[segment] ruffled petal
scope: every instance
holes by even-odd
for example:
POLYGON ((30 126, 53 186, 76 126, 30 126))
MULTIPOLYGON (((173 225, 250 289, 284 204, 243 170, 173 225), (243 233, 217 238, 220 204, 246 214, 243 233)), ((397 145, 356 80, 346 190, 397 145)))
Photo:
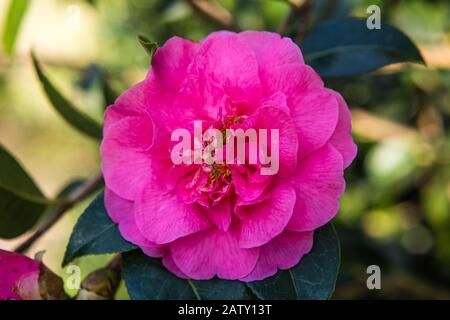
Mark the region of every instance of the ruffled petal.
POLYGON ((341 154, 330 144, 313 153, 302 161, 299 165, 299 171, 291 179, 292 186, 295 188, 297 199, 292 217, 287 229, 299 232, 315 230, 329 221, 335 216, 339 208, 339 198, 342 194, 345 188, 345 181, 343 177, 343 162, 341 154))
POLYGON ((340 152, 343 158, 343 162, 344 168, 347 168, 355 158, 357 153, 357 147, 352 138, 351 133, 352 127, 351 118, 351 114, 349 109, 345 101, 340 94, 332 90, 328 90, 334 95, 338 102, 339 108, 339 119, 335 131, 330 139, 330 143, 340 152))
POLYGON ((260 69, 266 69, 292 63, 304 63, 302 54, 300 48, 289 38, 280 36, 279 34, 270 32, 248 31, 239 33, 239 37, 248 45, 252 48, 255 53, 260 69))
POLYGON ((193 234, 182 239, 179 239, 170 244, 171 251, 173 260, 180 270, 190 278, 198 280, 206 280, 218 276, 219 278, 232 280, 244 277, 254 269, 259 255, 259 248, 244 249, 239 246, 237 237, 235 233, 231 228, 226 232, 216 228, 211 229, 193 234))
POLYGON ((146 254, 153 257, 162 257, 165 249, 161 246, 153 243, 144 237, 138 228, 135 220, 134 209, 134 204, 132 201, 126 200, 120 197, 108 188, 106 188, 104 193, 105 205, 108 214, 114 222, 118 224, 120 233, 124 239, 144 249, 146 254))
POLYGON ((275 275, 278 269, 284 270, 292 268, 300 262, 301 258, 311 250, 313 243, 313 232, 303 232, 301 233, 289 231, 285 231, 265 245, 261 247, 260 257, 253 271, 247 276, 240 280, 247 281, 255 281, 264 279, 271 276, 275 275))
POLYGON ((268 242, 278 235, 282 233, 291 218, 296 200, 296 195, 294 190, 290 185, 284 184, 275 187, 271 192, 271 197, 263 202, 248 206, 241 206, 239 230, 239 246, 243 248, 248 248, 260 246, 268 242))
POLYGON ((167 191, 150 182, 137 197, 135 204, 135 211, 136 223, 140 231, 148 240, 157 244, 165 244, 173 241, 177 239, 208 228, 212 226, 212 224, 205 209, 196 204, 187 204, 179 198, 174 191, 167 191))

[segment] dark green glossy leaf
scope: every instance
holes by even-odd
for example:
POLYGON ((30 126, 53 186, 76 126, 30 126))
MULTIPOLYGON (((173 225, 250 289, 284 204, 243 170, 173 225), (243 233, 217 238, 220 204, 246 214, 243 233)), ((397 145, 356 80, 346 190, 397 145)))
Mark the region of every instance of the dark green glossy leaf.
POLYGON ((13 238, 20 235, 33 227, 47 206, 48 201, 32 179, 12 155, 0 144, 0 238, 13 238))
POLYGON ((252 282, 247 284, 258 298, 271 300, 290 299, 315 300, 322 300, 330 298, 334 290, 340 262, 340 255, 339 240, 332 224, 329 223, 315 232, 313 248, 309 254, 302 258, 301 262, 296 266, 290 270, 280 271, 274 276, 264 280, 252 282))
POLYGON ((15 45, 18 33, 24 17, 31 1, 27 0, 12 0, 6 15, 5 23, 3 27, 3 44, 5 51, 10 55, 14 50, 15 45))
POLYGON ((140 43, 146 52, 149 56, 150 57, 150 61, 152 61, 154 54, 155 54, 158 47, 158 44, 155 42, 151 41, 146 37, 142 35, 139 35, 138 38, 139 43, 140 43))
POLYGON ((406 35, 394 27, 383 23, 381 29, 368 30, 364 19, 345 18, 328 22, 320 25, 305 37, 300 46, 304 55, 305 62, 314 68, 321 76, 328 77, 349 76, 356 75, 372 71, 386 65, 402 62, 408 62, 425 63, 418 49, 406 35))
POLYGON ((117 226, 110 218, 105 210, 103 193, 100 193, 85 210, 78 220, 74 228, 68 243, 63 262, 63 266, 78 257, 95 254, 107 254, 128 251, 136 247, 122 238, 117 226))
POLYGON ((38 77, 42 84, 47 97, 55 109, 70 125, 89 136, 100 140, 102 136, 102 129, 101 125, 80 111, 60 93, 50 81, 44 73, 34 53, 32 56, 34 67, 38 76, 38 77))
POLYGON ((123 272, 126 285, 131 298, 137 300, 161 300, 168 299, 172 300, 187 299, 224 299, 228 300, 233 299, 244 299, 248 297, 244 283, 237 281, 228 281, 216 279, 205 281, 190 281, 178 278, 167 270, 158 259, 148 257, 139 250, 134 250, 123 254, 123 272))

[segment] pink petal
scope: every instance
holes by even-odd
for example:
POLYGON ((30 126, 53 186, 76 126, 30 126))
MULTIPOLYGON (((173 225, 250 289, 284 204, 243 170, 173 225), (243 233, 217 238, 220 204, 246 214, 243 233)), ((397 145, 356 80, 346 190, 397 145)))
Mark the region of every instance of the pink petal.
POLYGON ((185 204, 177 195, 174 191, 168 191, 163 189, 151 182, 137 196, 135 204, 135 216, 137 225, 142 234, 149 240, 157 244, 165 244, 188 235, 208 228, 212 226, 205 209, 196 204, 185 204))
POLYGON ((269 105, 277 100, 270 99, 264 103, 267 105, 259 108, 250 116, 245 120, 244 124, 245 128, 262 129, 267 129, 268 135, 266 143, 269 151, 278 148, 279 152, 279 170, 276 174, 280 176, 286 176, 291 174, 297 168, 297 155, 300 141, 299 141, 294 122, 292 121, 292 117, 285 111, 289 111, 286 106, 280 106, 274 107, 269 105), (279 132, 278 144, 272 146, 271 143, 270 133, 271 129, 277 129, 279 132))
POLYGON ((217 120, 218 113, 217 106, 223 103, 222 99, 224 95, 229 97, 236 102, 245 102, 256 106, 261 98, 261 87, 258 72, 258 66, 255 55, 251 48, 234 33, 222 31, 213 33, 202 41, 193 62, 188 69, 188 74, 186 83, 185 92, 189 94, 191 101, 199 107, 210 107, 210 115, 217 120))
POLYGON ((155 257, 161 257, 164 251, 162 246, 153 243, 144 237, 138 228, 135 219, 134 208, 134 204, 132 201, 126 200, 120 197, 108 188, 105 188, 104 198, 106 211, 113 221, 118 224, 120 233, 124 239, 136 245, 145 249, 146 254, 155 257))
POLYGON ((40 263, 29 258, 16 253, 5 251, 0 249, 0 300, 8 300, 10 299, 21 300, 26 297, 17 294, 17 289, 21 289, 21 293, 27 293, 36 292, 38 284, 36 281, 39 275, 40 263))
POLYGON ((141 152, 130 150, 125 150, 115 149, 107 155, 103 155, 102 164, 102 170, 105 180, 106 186, 122 197, 129 200, 134 200, 138 192, 145 187, 151 179, 151 162, 150 157, 141 152))
POLYGON ((332 90, 330 90, 336 98, 338 102, 339 106, 339 119, 334 133, 330 139, 330 143, 340 152, 343 157, 344 168, 347 168, 355 158, 357 153, 357 147, 352 138, 351 133, 352 127, 351 118, 351 114, 349 109, 345 101, 339 93, 332 90))
POLYGON ((272 195, 270 199, 254 205, 239 207, 246 213, 243 218, 240 213, 241 220, 239 227, 239 246, 243 248, 248 248, 260 246, 268 242, 279 234, 284 230, 292 216, 294 206, 296 199, 295 190, 290 186, 285 184, 276 186, 271 192, 272 195))
POLYGON ((296 104, 296 100, 312 90, 323 88, 323 81, 311 67, 301 63, 293 63, 287 64, 268 69, 264 69, 260 71, 261 84, 263 89, 264 96, 270 96, 278 92, 282 92, 287 98, 287 103, 289 107, 291 107, 296 104))
POLYGON ((199 45, 191 41, 175 36, 166 41, 162 47, 158 48, 153 58, 151 67, 148 76, 149 79, 156 83, 160 88, 164 88, 165 94, 169 92, 176 93, 179 89, 181 84, 185 78, 188 67, 193 60, 195 54, 198 49, 199 45))
POLYGON ((181 271, 175 263, 169 251, 164 257, 162 261, 164 266, 170 271, 178 277, 184 279, 189 279, 189 277, 181 271))
POLYGON ((209 209, 208 210, 209 217, 218 228, 224 231, 227 231, 231 223, 232 216, 231 215, 231 210, 230 201, 228 197, 223 198, 218 204, 209 209))
POLYGON ((138 113, 133 114, 114 105, 109 107, 108 107, 105 113, 105 125, 103 130, 102 153, 108 154, 113 148, 126 148, 138 150, 144 152, 152 146, 154 136, 153 133, 153 124, 151 118, 145 113, 142 114, 138 113))
POLYGON ((290 38, 282 37, 278 33, 250 31, 245 31, 240 33, 239 32, 239 37, 254 50, 258 63, 261 69, 271 68, 273 67, 291 63, 304 63, 300 49, 290 38))
POLYGON ((247 175, 247 173, 240 173, 237 168, 232 168, 232 175, 233 179, 232 179, 236 194, 238 195, 241 200, 248 202, 253 201, 260 197, 263 193, 272 180, 272 176, 263 176, 268 178, 259 183, 252 182, 247 175))
POLYGON ((210 279, 217 275, 219 278, 232 280, 244 277, 254 269, 259 255, 259 248, 245 249, 239 246, 236 234, 231 228, 226 232, 216 228, 211 229, 193 234, 187 237, 177 240, 170 244, 171 251, 174 261, 181 271, 189 277, 198 280, 205 280, 210 279))
POLYGON ((117 107, 121 110, 132 113, 140 113, 144 112, 149 108, 148 89, 147 90, 148 85, 146 81, 143 81, 133 86, 120 95, 116 100, 114 104, 117 107))
POLYGON ((313 232, 304 232, 300 233, 290 231, 286 231, 281 234, 263 246, 261 248, 260 256, 254 270, 247 276, 240 280, 247 281, 254 281, 261 280, 274 275, 280 269, 284 270, 292 268, 300 262, 301 258, 311 250, 313 243, 313 232))
POLYGON ((338 121, 339 113, 338 105, 334 96, 323 87, 323 83, 319 76, 308 66, 300 64, 290 64, 267 71, 263 72, 262 79, 263 87, 268 95, 280 92, 284 93, 287 98, 287 104, 290 109, 299 137, 299 153, 302 158, 323 146, 329 140, 335 129, 338 121))
POLYGON ((134 200, 135 195, 145 184, 149 180, 151 175, 150 166, 150 158, 148 150, 152 145, 154 139, 153 134, 153 125, 149 116, 141 110, 139 112, 134 109, 136 105, 141 104, 142 86, 140 83, 118 98, 115 105, 108 108, 105 114, 105 124, 103 132, 103 138, 100 150, 102 158, 102 171, 104 175, 106 185, 120 196, 129 200, 134 200), (135 96, 136 101, 132 100, 135 96))
POLYGON ((345 182, 343 176, 343 162, 341 154, 329 143, 303 160, 299 165, 299 171, 291 178, 291 182, 297 194, 297 200, 294 208, 294 212, 287 228, 290 230, 301 232, 314 230, 331 220, 336 214, 339 208, 339 198, 342 194, 345 188, 345 182))
POLYGON ((293 106, 292 113, 297 130, 299 134, 299 152, 300 158, 303 158, 312 152, 324 146, 330 138, 335 130, 338 121, 339 111, 337 102, 333 95, 329 91, 320 89, 308 92, 303 97, 299 98, 297 104, 293 106))

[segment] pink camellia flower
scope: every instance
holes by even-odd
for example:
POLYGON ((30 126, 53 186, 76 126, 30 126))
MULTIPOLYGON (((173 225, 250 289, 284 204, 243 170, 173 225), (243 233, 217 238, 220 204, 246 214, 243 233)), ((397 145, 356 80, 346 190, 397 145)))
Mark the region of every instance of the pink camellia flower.
POLYGON ((39 290, 39 285, 40 263, 24 256, 11 252, 0 250, 0 300, 13 300, 34 299, 32 300, 40 299, 39 290))
POLYGON ((214 277, 247 281, 260 280, 275 274, 277 270, 294 267, 313 247, 313 231, 330 221, 338 211, 338 200, 345 188, 343 172, 356 155, 356 147, 351 137, 351 115, 345 102, 339 94, 324 87, 322 80, 304 61, 299 48, 290 40, 273 33, 247 31, 241 33, 215 32, 199 43, 175 37, 170 39, 156 53, 146 79, 125 92, 106 110, 103 141, 101 146, 102 168, 106 184, 105 205, 112 220, 118 224, 122 236, 142 249, 150 257, 161 257, 164 265, 179 277, 202 280, 214 277), (274 175, 260 174, 261 163, 213 164, 174 164, 171 158, 171 132, 182 127, 192 132, 194 121, 202 121, 203 129, 212 128, 223 130, 232 128, 279 129, 279 171, 274 175))

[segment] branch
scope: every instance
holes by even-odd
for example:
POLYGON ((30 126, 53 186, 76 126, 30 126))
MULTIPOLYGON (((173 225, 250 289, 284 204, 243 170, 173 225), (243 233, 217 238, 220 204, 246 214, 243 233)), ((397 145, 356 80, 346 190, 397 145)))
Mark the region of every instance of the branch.
POLYGON ((30 237, 17 247, 14 251, 18 253, 24 253, 30 248, 32 244, 50 229, 64 214, 64 213, 70 209, 77 203, 84 199, 97 189, 101 185, 103 181, 101 172, 97 174, 74 191, 68 196, 66 201, 62 204, 54 207, 48 216, 48 219, 41 225, 38 228, 30 237))
POLYGON ((186 0, 187 2, 193 9, 201 14, 209 20, 216 24, 222 28, 235 31, 239 31, 240 29, 236 24, 235 20, 230 12, 214 0, 186 0))
POLYGON ((313 18, 313 0, 288 0, 291 7, 289 13, 286 17, 281 23, 277 29, 277 32, 282 35, 284 35, 288 32, 290 27, 297 21, 295 20, 300 20, 297 30, 296 43, 299 43, 309 29, 313 18))

